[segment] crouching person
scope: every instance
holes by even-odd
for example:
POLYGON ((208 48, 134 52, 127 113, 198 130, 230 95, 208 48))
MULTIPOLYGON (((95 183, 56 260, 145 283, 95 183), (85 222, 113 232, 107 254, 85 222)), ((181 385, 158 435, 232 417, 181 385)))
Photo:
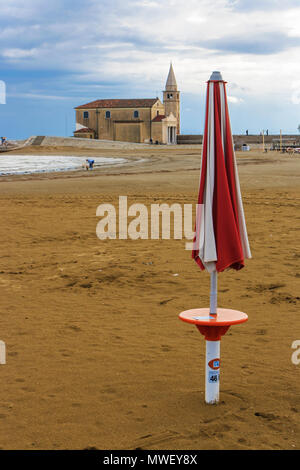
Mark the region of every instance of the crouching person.
POLYGON ((88 169, 92 170, 94 166, 94 160, 88 159, 86 161, 88 166, 87 170, 88 169))

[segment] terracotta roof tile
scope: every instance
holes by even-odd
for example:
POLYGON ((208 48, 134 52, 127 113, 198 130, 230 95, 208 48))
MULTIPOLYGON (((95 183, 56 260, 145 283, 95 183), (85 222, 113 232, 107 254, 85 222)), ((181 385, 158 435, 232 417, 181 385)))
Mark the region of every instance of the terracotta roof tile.
POLYGON ((83 133, 92 132, 92 133, 95 131, 89 128, 82 128, 80 129, 79 129, 73 132, 76 133, 83 133))
POLYGON ((151 99, 112 99, 96 100, 86 104, 80 105, 74 109, 82 109, 105 108, 149 108, 153 106, 157 102, 158 98, 153 98, 151 99))
POLYGON ((151 121, 154 122, 160 122, 167 116, 163 115, 158 115, 151 121))

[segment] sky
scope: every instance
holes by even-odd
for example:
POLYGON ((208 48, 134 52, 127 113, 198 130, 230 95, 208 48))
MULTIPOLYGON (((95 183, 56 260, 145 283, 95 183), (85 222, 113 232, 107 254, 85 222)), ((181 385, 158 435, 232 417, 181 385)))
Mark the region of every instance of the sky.
POLYGON ((203 132, 206 83, 213 70, 220 70, 227 85, 231 121, 233 133, 257 133, 267 129, 272 133, 296 133, 300 120, 300 0, 192 0, 39 0, 0 0, 0 133, 10 139, 22 139, 34 135, 71 135, 75 129, 75 116, 74 107, 96 99, 115 98, 161 98, 171 61, 173 65, 181 97, 181 134, 198 134, 203 132))

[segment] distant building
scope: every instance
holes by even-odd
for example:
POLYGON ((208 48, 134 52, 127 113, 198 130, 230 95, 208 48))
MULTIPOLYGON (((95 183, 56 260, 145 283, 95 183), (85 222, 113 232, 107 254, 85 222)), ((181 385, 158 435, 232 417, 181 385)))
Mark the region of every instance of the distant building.
POLYGON ((75 137, 86 138, 91 139, 95 139, 95 131, 92 129, 84 127, 79 127, 74 133, 75 137))
POLYGON ((180 132, 180 93, 177 89, 177 85, 173 68, 171 63, 165 89, 163 92, 163 104, 158 97, 149 99, 106 99, 98 100, 76 107, 76 129, 74 133, 74 137, 121 141, 142 143, 152 141, 153 143, 174 144, 177 142, 177 136, 180 132))

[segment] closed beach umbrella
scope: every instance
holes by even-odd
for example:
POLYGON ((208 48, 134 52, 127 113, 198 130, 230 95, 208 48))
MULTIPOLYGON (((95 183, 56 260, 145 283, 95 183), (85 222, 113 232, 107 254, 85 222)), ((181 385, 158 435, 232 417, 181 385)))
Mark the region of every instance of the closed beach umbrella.
POLYGON ((244 259, 251 257, 245 221, 234 150, 227 103, 226 84, 222 79, 220 72, 213 72, 207 85, 206 111, 201 170, 200 185, 198 203, 202 205, 202 209, 197 212, 196 229, 197 237, 192 255, 201 269, 206 269, 211 273, 223 271, 228 268, 232 268, 238 270, 244 267, 244 259))
POLYGON ((211 404, 218 401, 219 389, 220 336, 233 324, 240 323, 247 320, 247 315, 233 310, 217 309, 217 273, 230 268, 238 270, 244 267, 244 260, 251 257, 245 221, 229 117, 226 92, 226 84, 223 80, 220 72, 213 72, 207 84, 206 110, 198 204, 196 220, 196 235, 194 241, 192 256, 200 268, 209 272, 211 277, 210 309, 196 309, 184 312, 180 316, 182 320, 194 323, 206 338, 206 401, 211 404))

